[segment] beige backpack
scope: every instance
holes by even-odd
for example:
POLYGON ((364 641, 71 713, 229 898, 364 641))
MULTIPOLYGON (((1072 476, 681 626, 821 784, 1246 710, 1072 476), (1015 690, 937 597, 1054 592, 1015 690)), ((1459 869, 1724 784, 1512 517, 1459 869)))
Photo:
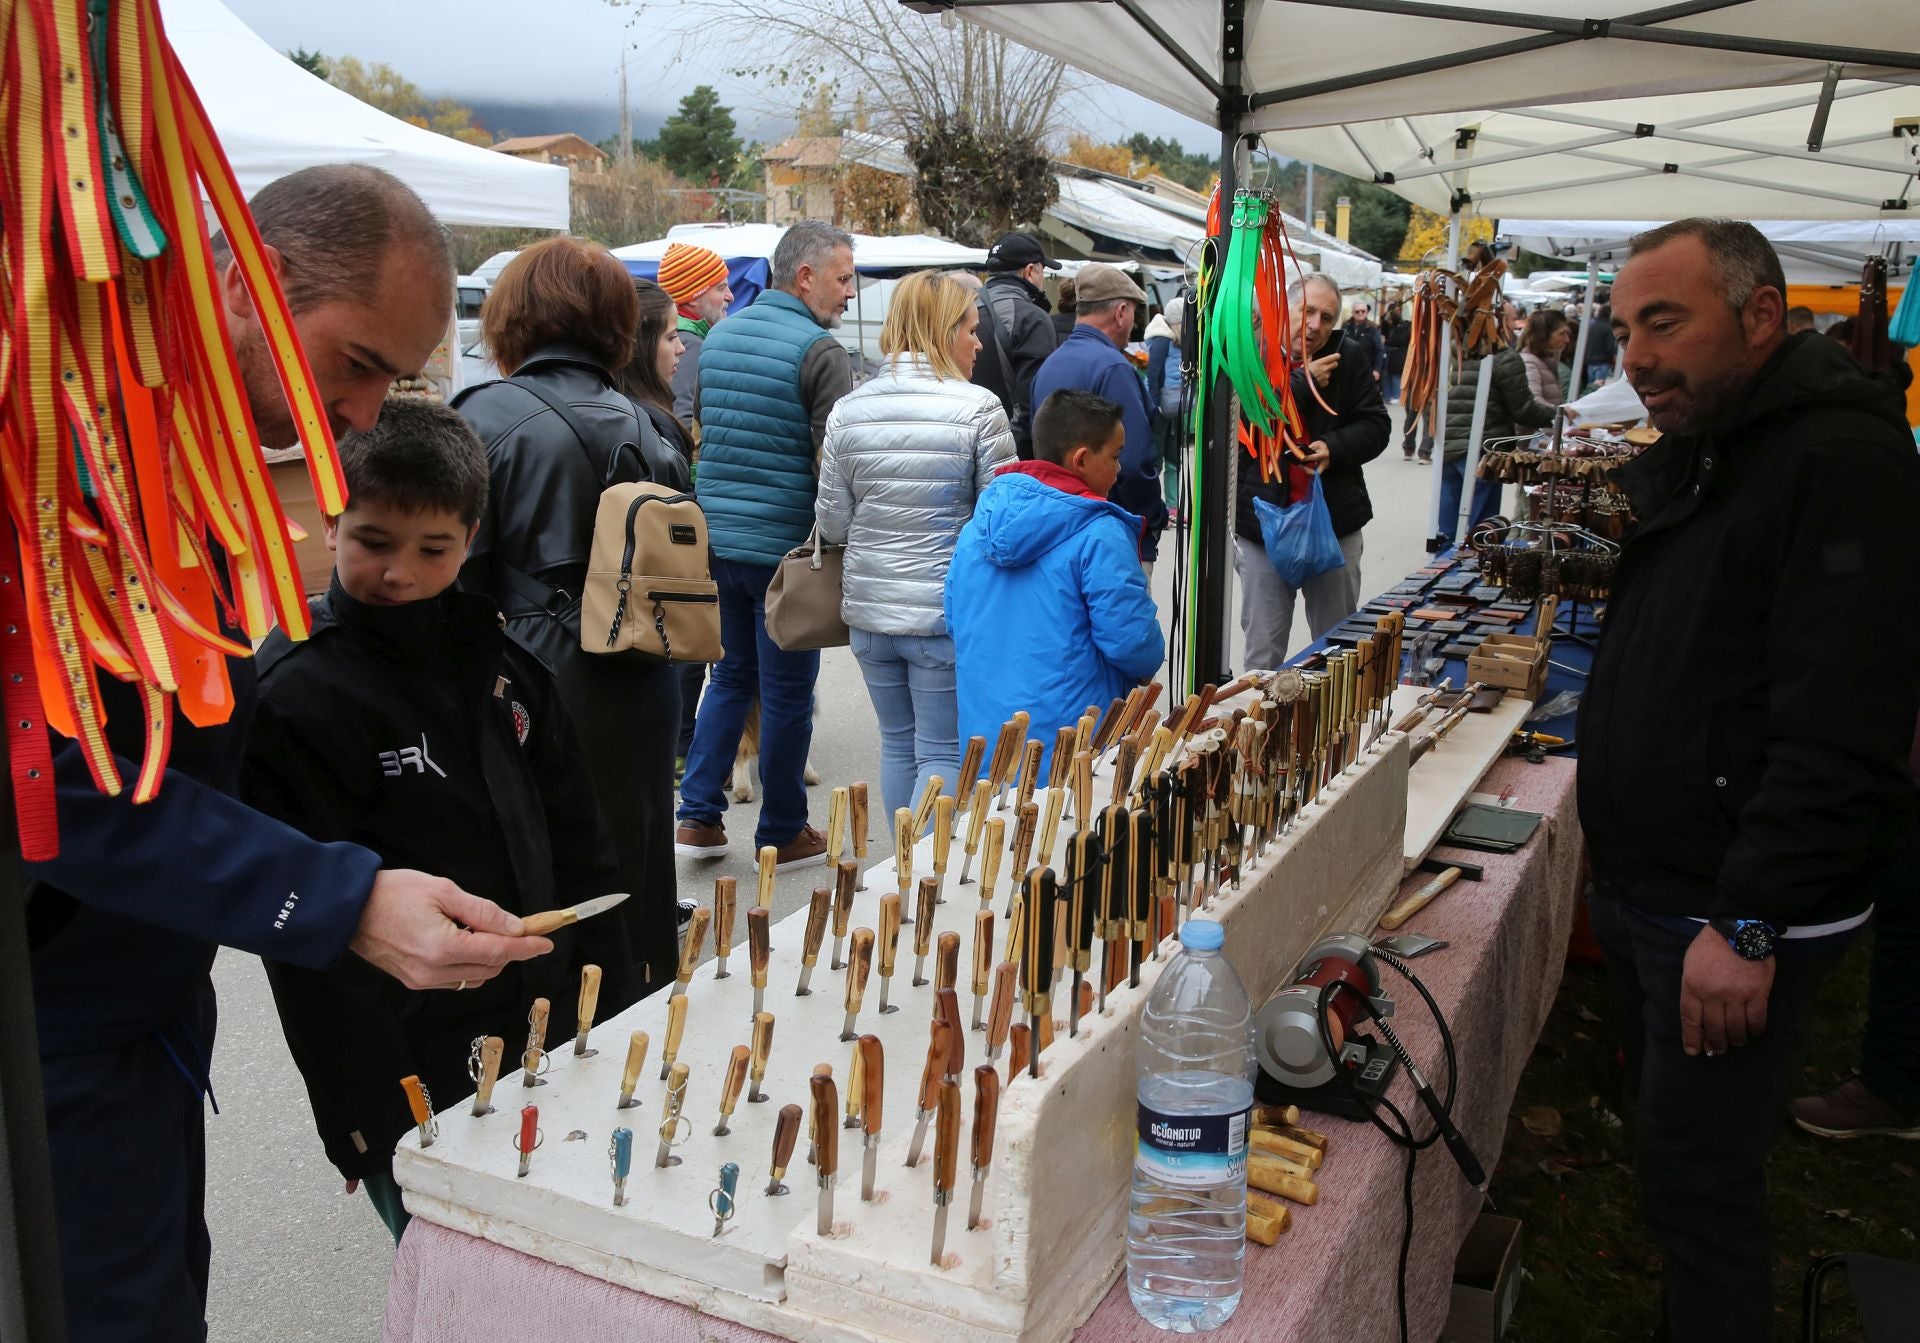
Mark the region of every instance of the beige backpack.
POLYGON ((717 586, 710 576, 708 536, 704 515, 692 494, 645 482, 609 485, 600 496, 581 603, 580 638, 583 651, 596 654, 632 652, 670 662, 715 662, 722 657, 717 586))

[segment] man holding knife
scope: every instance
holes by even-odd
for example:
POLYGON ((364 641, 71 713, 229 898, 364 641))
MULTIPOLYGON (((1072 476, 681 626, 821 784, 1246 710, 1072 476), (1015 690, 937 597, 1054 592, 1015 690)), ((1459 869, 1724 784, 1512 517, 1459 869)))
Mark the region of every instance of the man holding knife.
MULTIPOLYGON (((210 966, 220 944, 319 968, 349 953, 414 989, 489 981, 506 965, 553 949, 495 904, 422 872, 382 868, 378 856, 354 845, 317 843, 233 799, 255 689, 251 661, 229 662, 235 708, 229 723, 202 727, 177 717, 169 770, 158 799, 143 806, 98 792, 76 745, 58 740, 54 754, 62 850, 58 859, 29 868, 28 930, 68 1332, 74 1342, 123 1338, 133 1320, 153 1339, 202 1339, 210 1246, 203 1215, 205 1164, 202 1115, 216 1020, 210 966)), ((335 431, 373 424, 392 378, 417 371, 444 333, 454 273, 444 234, 422 202, 396 178, 366 167, 308 168, 261 189, 251 208, 284 287, 321 397, 335 431)), ((298 440, 254 310, 234 267, 226 267, 221 295, 255 425, 266 447, 288 447, 298 440)), ((132 688, 102 677, 109 741, 129 777, 141 753, 142 704, 132 688)))

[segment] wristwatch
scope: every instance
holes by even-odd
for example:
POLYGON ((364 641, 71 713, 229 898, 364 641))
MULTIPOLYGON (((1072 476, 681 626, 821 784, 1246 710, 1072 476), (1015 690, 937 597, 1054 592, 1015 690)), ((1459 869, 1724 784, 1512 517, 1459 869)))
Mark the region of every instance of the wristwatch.
POLYGON ((1774 926, 1762 920, 1721 917, 1710 920, 1710 926, 1724 938, 1736 954, 1749 961, 1762 961, 1773 957, 1778 933, 1774 926))

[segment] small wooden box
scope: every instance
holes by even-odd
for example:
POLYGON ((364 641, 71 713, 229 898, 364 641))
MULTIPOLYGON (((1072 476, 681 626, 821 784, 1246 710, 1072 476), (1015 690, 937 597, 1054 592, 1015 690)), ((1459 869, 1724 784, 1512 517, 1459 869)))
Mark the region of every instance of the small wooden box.
POLYGON ((1543 691, 1551 645, 1550 641, 1526 635, 1497 633, 1489 635, 1468 657, 1469 681, 1501 688, 1511 697, 1539 700, 1543 691))
POLYGON ((1441 1337, 1448 1343, 1499 1343, 1512 1313, 1520 1283, 1520 1249, 1522 1224, 1519 1220, 1481 1213, 1457 1255, 1448 1316, 1441 1337))

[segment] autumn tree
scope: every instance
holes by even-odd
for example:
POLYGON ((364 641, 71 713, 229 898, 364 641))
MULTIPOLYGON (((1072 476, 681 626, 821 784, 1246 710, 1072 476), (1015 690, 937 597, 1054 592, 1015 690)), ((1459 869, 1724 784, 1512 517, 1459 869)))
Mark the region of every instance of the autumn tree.
MULTIPOLYGON (((1397 257, 1404 263, 1417 266, 1445 266, 1449 226, 1449 217, 1413 205, 1410 221, 1397 257)), ((1483 241, 1491 243, 1495 235, 1494 220, 1475 216, 1463 219, 1460 244, 1462 252, 1470 242, 1483 241)))
POLYGON ((629 162, 609 164, 604 172, 572 174, 570 183, 572 233, 612 248, 663 237, 671 226, 701 219, 711 200, 691 191, 660 162, 638 155, 629 162))
POLYGON ((368 64, 351 55, 332 59, 318 58, 326 67, 328 81, 361 101, 413 125, 475 145, 484 146, 492 144, 493 136, 477 123, 472 110, 449 98, 430 99, 415 85, 387 63, 368 64))
POLYGON ((1003 131, 983 130, 963 111, 923 126, 908 137, 908 153, 915 167, 914 198, 923 222, 957 241, 970 246, 988 246, 1003 233, 1019 225, 1035 226, 1059 192, 1050 160, 1035 141, 1003 131))
POLYGON ((1156 170, 1169 179, 1196 191, 1208 191, 1218 175, 1219 162, 1216 155, 1205 153, 1189 153, 1177 142, 1163 137, 1148 137, 1144 132, 1136 132, 1123 143, 1137 161, 1148 166, 1139 171, 1141 176, 1156 170))
POLYGON ((1118 176, 1130 178, 1144 175, 1152 169, 1152 164, 1139 159, 1127 145, 1095 143, 1090 136, 1076 131, 1069 135, 1066 149, 1061 157, 1064 161, 1118 176))
POLYGON ((854 231, 885 236, 893 235, 910 223, 914 214, 914 184, 899 174, 857 163, 843 165, 835 190, 836 216, 854 231))

